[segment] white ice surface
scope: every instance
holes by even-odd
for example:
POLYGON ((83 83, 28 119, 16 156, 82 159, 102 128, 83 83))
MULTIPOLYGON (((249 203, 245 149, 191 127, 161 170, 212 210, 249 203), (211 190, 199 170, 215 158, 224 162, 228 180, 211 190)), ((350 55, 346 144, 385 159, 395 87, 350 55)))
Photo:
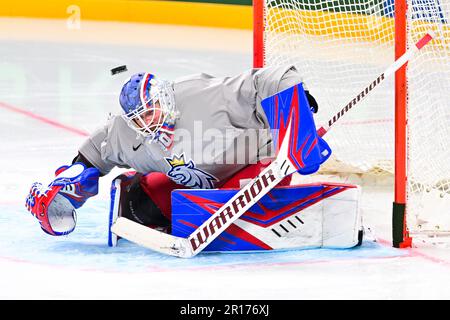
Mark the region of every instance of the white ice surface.
POLYGON ((185 260, 159 255, 122 240, 116 248, 107 247, 107 223, 110 180, 121 171, 117 170, 101 180, 100 194, 78 211, 77 229, 67 237, 56 238, 44 234, 33 217, 25 210, 24 199, 33 181, 49 182, 56 168, 71 161, 84 136, 33 118, 31 114, 42 116, 89 133, 106 119, 107 112, 118 112, 117 95, 123 81, 135 71, 149 71, 168 79, 192 73, 203 72, 219 75, 233 75, 251 66, 251 33, 247 31, 82 21, 82 30, 68 30, 64 20, 0 19, 0 269, 0 299, 308 299, 450 299, 450 254, 447 248, 429 247, 400 250, 389 247, 391 198, 390 187, 363 187, 365 223, 375 231, 379 242, 366 240, 362 247, 350 250, 311 250, 253 254, 202 254, 193 259, 185 260), (125 63, 130 71, 112 78, 108 70, 125 63), (1 106, 1 102, 31 112, 26 115, 1 106))

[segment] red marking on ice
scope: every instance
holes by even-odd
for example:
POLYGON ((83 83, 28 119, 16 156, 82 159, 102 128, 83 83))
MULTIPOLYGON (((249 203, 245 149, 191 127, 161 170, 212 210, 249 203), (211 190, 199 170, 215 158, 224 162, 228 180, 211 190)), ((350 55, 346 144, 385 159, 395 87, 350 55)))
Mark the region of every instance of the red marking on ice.
MULTIPOLYGON (((408 258, 414 257, 418 257, 437 263, 450 267, 450 261, 431 256, 421 252, 420 248, 405 248, 397 250, 406 251, 408 254, 402 257, 410 257, 408 258)), ((377 239, 377 242, 383 245, 389 246, 392 247, 392 242, 384 239, 377 239)), ((413 241, 414 243, 414 238, 413 241)))
POLYGON ((3 102, 0 102, 0 107, 10 111, 22 114, 28 117, 42 122, 55 127, 83 136, 89 136, 89 133, 86 132, 76 128, 68 126, 56 121, 49 118, 44 117, 29 111, 13 106, 10 105, 3 102))

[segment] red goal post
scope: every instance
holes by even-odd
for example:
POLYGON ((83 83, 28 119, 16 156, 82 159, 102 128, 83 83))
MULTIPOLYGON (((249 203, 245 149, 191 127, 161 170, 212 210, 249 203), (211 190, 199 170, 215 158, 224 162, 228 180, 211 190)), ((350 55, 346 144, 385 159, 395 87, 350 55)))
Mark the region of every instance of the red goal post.
MULTIPOLYGON (((395 77, 395 151, 395 168, 393 213, 392 220, 392 235, 393 246, 401 248, 406 247, 411 247, 412 243, 412 239, 409 234, 408 227, 406 222, 407 180, 406 164, 407 164, 407 104, 407 79, 406 74, 407 64, 396 72, 395 77)), ((395 0, 395 30, 395 59, 397 59, 407 50, 407 7, 406 0, 395 0)))

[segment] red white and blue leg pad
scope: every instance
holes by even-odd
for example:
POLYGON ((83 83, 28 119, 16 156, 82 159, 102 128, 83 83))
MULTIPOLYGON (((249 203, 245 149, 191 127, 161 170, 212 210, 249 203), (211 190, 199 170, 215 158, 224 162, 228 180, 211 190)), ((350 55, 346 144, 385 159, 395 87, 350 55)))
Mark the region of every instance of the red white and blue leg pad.
POLYGON ((137 172, 132 171, 126 172, 120 175, 113 180, 111 184, 110 195, 110 203, 108 227, 108 246, 113 247, 117 246, 119 238, 118 236, 111 232, 111 227, 120 215, 121 204, 120 201, 121 195, 123 191, 127 186, 131 184, 136 173, 137 172))
MULTIPOLYGON (((324 183, 278 187, 273 189, 203 250, 208 251, 256 251, 305 248, 350 248, 359 244, 362 226, 359 205, 360 189, 356 185, 324 183)), ((226 189, 222 190, 177 190, 172 193, 172 234, 181 237, 187 237, 214 213, 219 208, 236 194, 240 189, 226 189)), ((204 234, 209 232, 205 229, 204 234)))

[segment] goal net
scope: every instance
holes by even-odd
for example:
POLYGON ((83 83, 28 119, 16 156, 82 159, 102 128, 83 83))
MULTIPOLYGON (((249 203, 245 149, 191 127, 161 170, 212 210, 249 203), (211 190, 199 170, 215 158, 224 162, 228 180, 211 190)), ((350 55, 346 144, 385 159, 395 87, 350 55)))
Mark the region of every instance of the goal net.
POLYGON ((254 0, 255 22, 254 67, 293 63, 303 76, 304 83, 319 103, 316 124, 322 124, 348 103, 351 98, 370 83, 410 46, 414 44, 430 30, 435 33, 435 38, 408 63, 404 77, 388 79, 354 110, 346 115, 326 138, 333 151, 333 158, 322 167, 322 172, 341 173, 380 177, 396 175, 396 202, 405 203, 406 219, 399 225, 394 224, 394 228, 402 228, 403 235, 450 235, 450 25, 450 0, 397 0, 394 6, 394 0, 254 0), (406 121, 397 111, 406 109, 406 121), (406 88, 406 97, 402 99, 402 88, 406 88), (406 132, 406 139, 402 140, 402 132, 406 132))

